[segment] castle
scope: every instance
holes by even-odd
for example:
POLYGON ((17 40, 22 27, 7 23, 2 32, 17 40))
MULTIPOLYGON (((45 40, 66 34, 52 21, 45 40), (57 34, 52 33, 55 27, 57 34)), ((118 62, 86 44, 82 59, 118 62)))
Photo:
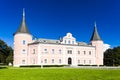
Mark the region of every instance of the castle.
POLYGON ((96 25, 95 23, 94 28, 92 36, 90 40, 90 43, 88 44, 84 42, 77 42, 75 37, 73 37, 71 33, 67 33, 64 37, 58 40, 46 39, 40 39, 42 38, 37 39, 33 39, 32 36, 29 31, 26 25, 25 17, 25 13, 23 10, 23 15, 21 24, 17 31, 14 34, 14 60, 13 64, 14 66, 29 65, 75 65, 73 66, 82 65, 103 65, 103 42, 100 37, 97 31, 96 25))

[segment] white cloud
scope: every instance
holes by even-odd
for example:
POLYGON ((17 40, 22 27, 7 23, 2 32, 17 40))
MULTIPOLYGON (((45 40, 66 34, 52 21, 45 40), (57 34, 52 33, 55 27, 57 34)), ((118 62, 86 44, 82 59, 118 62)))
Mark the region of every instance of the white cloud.
POLYGON ((104 52, 111 47, 109 46, 111 45, 107 44, 102 45, 104 46, 104 51, 103 49, 104 52))

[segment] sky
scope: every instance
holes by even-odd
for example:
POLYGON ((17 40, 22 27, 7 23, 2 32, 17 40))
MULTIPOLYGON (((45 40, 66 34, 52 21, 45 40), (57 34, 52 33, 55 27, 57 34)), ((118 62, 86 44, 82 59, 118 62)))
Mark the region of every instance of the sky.
POLYGON ((92 35, 94 26, 94 22, 96 22, 97 26, 98 32, 101 38, 104 42, 106 44, 111 46, 112 47, 120 46, 120 0, 0 0, 0 39, 4 40, 8 45, 13 47, 13 41, 14 36, 13 35, 19 27, 21 23, 22 17, 22 11, 24 7, 25 9, 25 13, 26 23, 29 29, 30 33, 34 36, 38 38, 56 39, 60 39, 58 38, 61 37, 65 36, 67 32, 70 32, 75 37, 77 41, 83 41, 87 43, 89 43, 92 35))

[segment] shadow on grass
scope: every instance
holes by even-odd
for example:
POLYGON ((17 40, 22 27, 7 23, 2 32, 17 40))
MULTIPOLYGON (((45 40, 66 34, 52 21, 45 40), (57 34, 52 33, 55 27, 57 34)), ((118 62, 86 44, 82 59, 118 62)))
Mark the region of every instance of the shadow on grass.
POLYGON ((0 69, 7 69, 7 67, 5 66, 0 66, 0 69))

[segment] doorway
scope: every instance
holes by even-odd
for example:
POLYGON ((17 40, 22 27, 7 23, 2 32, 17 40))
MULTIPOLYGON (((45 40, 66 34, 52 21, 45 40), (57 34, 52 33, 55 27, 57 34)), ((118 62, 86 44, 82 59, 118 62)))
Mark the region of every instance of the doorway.
POLYGON ((68 64, 71 65, 72 63, 72 58, 69 57, 68 60, 68 64))

